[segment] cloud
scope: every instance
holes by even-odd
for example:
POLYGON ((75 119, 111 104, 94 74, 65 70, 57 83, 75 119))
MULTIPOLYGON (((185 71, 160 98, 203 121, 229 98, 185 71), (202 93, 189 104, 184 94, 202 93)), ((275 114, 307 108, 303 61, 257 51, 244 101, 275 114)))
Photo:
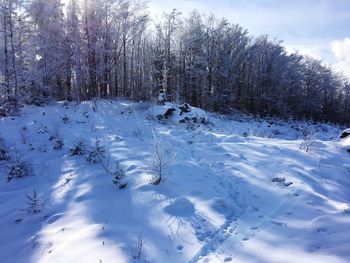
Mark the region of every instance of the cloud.
POLYGON ((292 53, 296 53, 296 52, 304 56, 309 56, 319 60, 325 60, 325 54, 329 53, 328 54, 329 57, 330 50, 329 45, 319 45, 305 44, 301 43, 301 44, 288 45, 287 43, 286 48, 287 53, 291 54, 292 53))
POLYGON ((343 40, 339 40, 331 42, 331 49, 333 54, 335 58, 334 68, 338 71, 342 72, 349 77, 350 77, 350 38, 344 38, 343 40))
POLYGON ((332 45, 332 51, 337 58, 346 60, 350 62, 350 38, 346 38, 340 41, 336 41, 332 42, 331 47, 332 45))
POLYGON ((350 79, 350 38, 346 38, 339 40, 333 40, 321 42, 321 41, 317 44, 312 41, 300 41, 300 43, 286 43, 286 51, 289 53, 293 53, 297 52, 302 55, 309 56, 322 61, 326 65, 331 66, 335 71, 343 74, 350 79))

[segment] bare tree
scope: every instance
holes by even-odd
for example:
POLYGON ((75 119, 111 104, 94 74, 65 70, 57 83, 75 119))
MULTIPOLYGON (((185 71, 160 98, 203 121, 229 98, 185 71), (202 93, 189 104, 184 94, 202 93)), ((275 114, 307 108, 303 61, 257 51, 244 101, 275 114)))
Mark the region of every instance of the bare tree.
POLYGON ((169 144, 154 133, 153 134, 153 139, 151 153, 151 167, 153 175, 153 177, 151 183, 155 185, 159 184, 163 181, 165 176, 169 170, 170 166, 174 163, 175 159, 175 154, 169 144))

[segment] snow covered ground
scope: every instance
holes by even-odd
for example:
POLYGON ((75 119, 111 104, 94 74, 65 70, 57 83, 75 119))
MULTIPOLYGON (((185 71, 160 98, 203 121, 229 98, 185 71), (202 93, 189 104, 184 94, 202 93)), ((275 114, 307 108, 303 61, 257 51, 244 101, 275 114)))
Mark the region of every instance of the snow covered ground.
POLYGON ((121 101, 107 100, 80 104, 80 106, 57 104, 43 108, 27 106, 20 117, 0 119, 0 132, 11 151, 12 160, 17 156, 30 161, 33 167, 32 176, 7 180, 7 167, 12 161, 1 161, 0 166, 0 256, 1 262, 197 262, 322 262, 343 263, 350 262, 350 154, 344 150, 337 139, 341 130, 333 126, 298 122, 284 122, 276 120, 259 120, 248 116, 236 115, 231 118, 209 114, 210 124, 197 127, 174 123, 162 124, 150 118, 148 105, 121 101), (109 153, 110 164, 114 164, 118 161, 126 173, 127 189, 120 190, 113 184, 112 178, 103 168, 101 164, 88 164, 82 156, 70 156, 69 150, 78 138, 84 138, 90 145, 98 138, 109 153), (152 172, 150 168, 153 133, 177 156, 166 174, 166 180, 159 185, 151 185, 152 172), (27 195, 31 196, 35 188, 43 204, 40 214, 29 210, 27 195), (57 134, 64 139, 63 150, 54 150, 50 137, 57 134))

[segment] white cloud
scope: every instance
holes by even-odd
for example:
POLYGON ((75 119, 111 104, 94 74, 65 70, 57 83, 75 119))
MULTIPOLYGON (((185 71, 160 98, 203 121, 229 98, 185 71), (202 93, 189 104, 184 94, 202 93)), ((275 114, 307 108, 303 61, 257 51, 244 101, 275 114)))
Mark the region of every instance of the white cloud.
POLYGON ((288 45, 287 43, 286 47, 286 51, 291 54, 291 53, 295 53, 297 52, 302 55, 305 56, 309 56, 315 58, 315 59, 324 60, 325 53, 328 51, 326 50, 330 48, 329 47, 324 45, 312 45, 308 44, 288 45))
POLYGON ((331 49, 333 54, 335 58, 335 61, 334 66, 336 70, 342 72, 349 77, 350 77, 350 38, 344 38, 346 39, 335 41, 334 40, 331 44, 331 49))
POLYGON ((303 55, 306 55, 322 61, 326 65, 330 65, 336 71, 343 74, 350 79, 350 38, 345 38, 341 40, 321 41, 314 40, 310 43, 302 41, 299 43, 294 43, 292 44, 286 43, 286 52, 291 53, 297 52, 303 55))
POLYGON ((336 57, 340 59, 344 59, 350 61, 350 38, 346 38, 340 41, 336 41, 332 42, 331 47, 332 45, 332 51, 336 57))

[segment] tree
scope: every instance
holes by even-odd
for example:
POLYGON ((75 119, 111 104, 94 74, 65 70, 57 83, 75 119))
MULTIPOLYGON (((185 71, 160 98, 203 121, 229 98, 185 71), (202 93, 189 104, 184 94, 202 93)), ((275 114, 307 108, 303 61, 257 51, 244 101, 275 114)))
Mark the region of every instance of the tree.
POLYGON ((164 13, 160 20, 150 24, 146 2, 142 0, 69 0, 65 10, 60 0, 0 0, 0 115, 14 115, 20 103, 27 103, 40 105, 51 99, 60 100, 76 100, 78 104, 83 99, 92 99, 99 97, 117 96, 137 100, 150 100, 158 97, 159 93, 166 93, 168 99, 178 102, 186 102, 208 110, 228 113, 234 108, 260 115, 302 118, 349 123, 350 100, 349 81, 318 60, 296 54, 288 54, 279 40, 271 40, 264 35, 255 39, 249 36, 247 31, 237 24, 233 24, 224 19, 218 19, 213 16, 205 17, 195 11, 184 17, 176 10, 164 13))
POLYGON ((82 86, 83 81, 82 60, 82 53, 81 48, 82 42, 80 28, 82 27, 78 18, 78 8, 76 0, 71 0, 68 7, 67 22, 67 32, 69 40, 70 46, 71 51, 72 49, 72 68, 73 74, 72 74, 74 81, 75 98, 78 104, 80 103, 82 86))
POLYGON ((173 51, 174 37, 179 25, 179 17, 180 13, 175 9, 169 13, 164 13, 162 21, 156 24, 156 30, 157 52, 163 55, 158 60, 159 65, 155 65, 158 69, 156 73, 161 74, 161 77, 157 77, 155 78, 161 81, 158 85, 160 90, 158 91, 161 93, 165 93, 173 99, 176 97, 175 90, 174 91, 175 79, 174 69, 175 67, 175 54, 173 51))

